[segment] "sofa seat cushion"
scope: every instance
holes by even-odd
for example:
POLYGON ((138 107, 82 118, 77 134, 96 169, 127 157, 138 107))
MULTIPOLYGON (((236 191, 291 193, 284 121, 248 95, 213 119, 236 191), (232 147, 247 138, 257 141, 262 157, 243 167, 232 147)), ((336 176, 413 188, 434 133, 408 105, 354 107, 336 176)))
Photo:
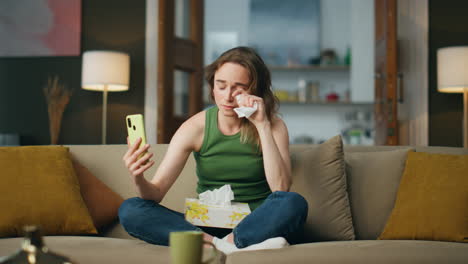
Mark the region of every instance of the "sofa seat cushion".
MULTIPOLYGON (((69 257, 73 261, 77 263, 96 264, 107 263, 120 264, 118 263, 127 264, 131 263, 146 264, 170 264, 170 255, 168 247, 154 245, 138 240, 120 239, 116 238, 98 237, 74 236, 45 236, 44 241, 45 245, 53 252, 69 257)), ((0 256, 7 256, 12 254, 20 248, 23 238, 9 238, 7 239, 0 239, 0 256)), ((211 255, 210 249, 205 249, 204 257, 209 258, 211 255)), ((221 260, 225 255, 221 256, 221 260)))
POLYGON ((395 240, 382 241, 372 240, 363 240, 359 241, 322 242, 296 245, 281 249, 244 252, 239 252, 229 255, 225 264, 243 263, 244 264, 253 263, 258 264, 265 263, 291 263, 300 264, 305 263, 338 264, 355 264, 368 263, 391 264, 418 264, 445 263, 458 264, 467 263, 468 255, 468 245, 463 243, 449 242, 423 241, 395 240))

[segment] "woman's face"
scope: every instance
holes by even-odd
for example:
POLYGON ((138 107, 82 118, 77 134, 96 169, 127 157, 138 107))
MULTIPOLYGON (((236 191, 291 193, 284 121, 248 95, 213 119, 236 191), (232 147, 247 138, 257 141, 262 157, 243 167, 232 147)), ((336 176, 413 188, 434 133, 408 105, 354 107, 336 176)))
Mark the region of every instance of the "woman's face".
POLYGON ((215 73, 214 78, 214 82, 213 93, 215 102, 222 114, 226 116, 237 116, 233 110, 233 109, 238 106, 236 101, 232 94, 237 90, 241 89, 247 91, 249 87, 250 83, 250 77, 249 73, 247 69, 240 65, 235 63, 227 62, 220 67, 215 73))

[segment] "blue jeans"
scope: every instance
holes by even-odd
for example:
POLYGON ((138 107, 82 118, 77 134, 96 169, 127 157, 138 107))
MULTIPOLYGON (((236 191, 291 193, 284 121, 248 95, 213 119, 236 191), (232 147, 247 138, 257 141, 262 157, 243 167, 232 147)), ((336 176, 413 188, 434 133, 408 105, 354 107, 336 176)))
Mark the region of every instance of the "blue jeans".
POLYGON ((305 199, 298 193, 277 191, 269 195, 265 201, 255 210, 241 221, 233 230, 221 228, 197 227, 186 221, 183 214, 169 209, 151 200, 146 200, 136 197, 125 200, 119 209, 119 216, 120 222, 126 231, 131 235, 152 244, 163 245, 167 246, 169 243, 169 236, 170 232, 179 231, 202 231, 211 235, 221 238, 233 231, 235 245, 239 248, 243 248, 253 244, 256 244, 273 237, 283 237, 291 244, 297 243, 308 213, 308 205, 305 199))

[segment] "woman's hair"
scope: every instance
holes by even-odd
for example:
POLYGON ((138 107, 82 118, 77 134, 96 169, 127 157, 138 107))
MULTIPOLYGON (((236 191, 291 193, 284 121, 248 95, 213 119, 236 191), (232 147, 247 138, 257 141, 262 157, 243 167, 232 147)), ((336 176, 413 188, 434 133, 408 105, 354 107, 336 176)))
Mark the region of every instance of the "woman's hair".
MULTIPOLYGON (((271 88, 271 75, 269 70, 262 59, 252 48, 246 47, 237 47, 226 51, 211 64, 205 68, 205 78, 209 85, 210 89, 210 97, 214 102, 214 96, 213 92, 214 86, 214 76, 218 69, 227 62, 239 64, 245 68, 249 73, 250 84, 248 88, 248 92, 253 95, 263 98, 265 106, 265 112, 268 119, 271 122, 276 115, 278 110, 278 101, 271 88)), ((261 148, 259 136, 257 131, 253 124, 245 118, 241 122, 241 142, 244 143, 250 142, 256 144, 261 148)))

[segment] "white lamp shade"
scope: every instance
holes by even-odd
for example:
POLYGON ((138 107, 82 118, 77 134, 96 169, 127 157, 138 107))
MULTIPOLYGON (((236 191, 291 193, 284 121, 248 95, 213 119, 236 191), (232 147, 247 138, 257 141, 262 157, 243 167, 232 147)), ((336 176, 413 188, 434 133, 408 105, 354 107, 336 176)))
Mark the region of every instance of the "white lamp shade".
POLYGON ((106 85, 109 92, 125 91, 129 88, 130 59, 129 55, 125 53, 112 51, 87 51, 83 53, 82 66, 82 88, 86 90, 103 91, 106 85))
POLYGON ((438 49, 437 54, 437 67, 438 89, 439 92, 456 93, 463 93, 465 89, 468 89, 468 46, 458 46, 456 47, 450 47, 442 48, 438 49))

